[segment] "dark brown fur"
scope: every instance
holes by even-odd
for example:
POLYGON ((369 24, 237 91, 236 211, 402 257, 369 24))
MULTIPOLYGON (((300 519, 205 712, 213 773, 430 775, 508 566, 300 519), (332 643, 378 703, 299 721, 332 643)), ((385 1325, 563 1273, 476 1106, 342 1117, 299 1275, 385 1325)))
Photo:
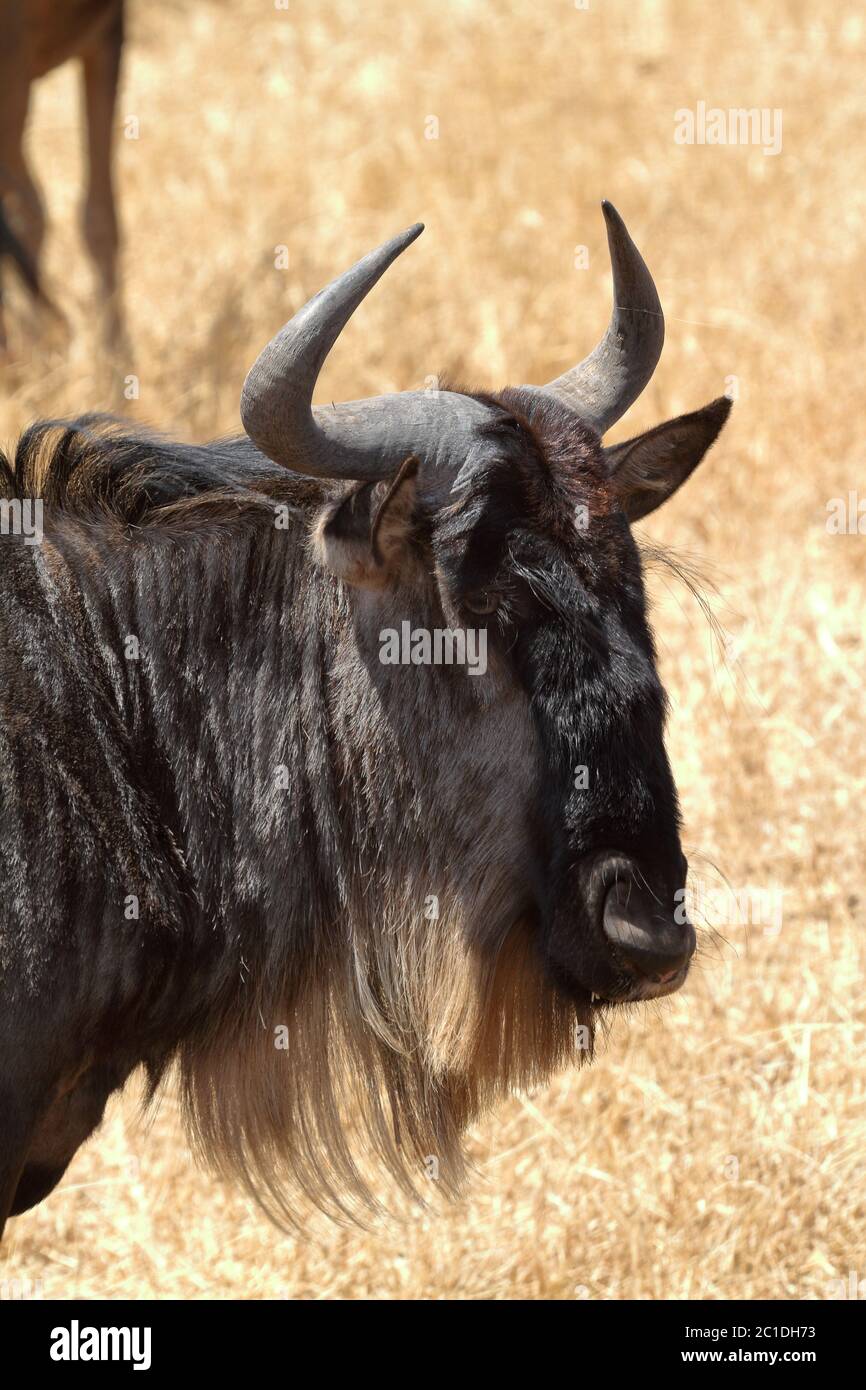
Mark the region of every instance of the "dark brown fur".
MULTIPOLYGON (((287 475, 243 440, 182 447, 95 417, 36 425, 21 439, 13 465, 0 460, 0 495, 43 499, 46 529, 41 547, 0 536, 0 953, 0 1222, 44 1197, 99 1119, 107 1096, 144 1064, 154 1086, 176 1061, 193 1142, 281 1221, 294 1220, 298 1191, 336 1215, 376 1204, 365 1165, 372 1154, 408 1192, 455 1191, 462 1176, 461 1133, 493 1100, 591 1054, 595 993, 610 1001, 645 997, 601 938, 587 867, 610 846, 631 857, 661 904, 682 884, 676 797, 661 738, 665 705, 646 619, 639 555, 596 437, 563 408, 514 392, 487 398, 481 463, 458 492, 434 497, 411 466, 394 486, 321 483, 287 475), (473 596, 495 592, 499 602, 483 619, 490 667, 481 681, 451 666, 382 664, 382 628, 471 625, 473 596), (575 765, 592 768, 590 788, 575 789, 575 765), (589 530, 574 527, 575 506, 589 507, 589 530)), ((679 474, 703 452, 707 407, 679 474)))

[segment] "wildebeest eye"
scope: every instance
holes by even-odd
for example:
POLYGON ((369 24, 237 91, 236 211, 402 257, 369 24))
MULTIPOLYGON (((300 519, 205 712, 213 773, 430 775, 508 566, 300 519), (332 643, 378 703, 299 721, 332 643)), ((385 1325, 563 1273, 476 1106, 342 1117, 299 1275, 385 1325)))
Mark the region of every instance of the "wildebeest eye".
POLYGON ((466 608, 477 615, 488 616, 496 611, 500 603, 500 595, 492 590, 475 590, 466 594, 463 601, 466 608))

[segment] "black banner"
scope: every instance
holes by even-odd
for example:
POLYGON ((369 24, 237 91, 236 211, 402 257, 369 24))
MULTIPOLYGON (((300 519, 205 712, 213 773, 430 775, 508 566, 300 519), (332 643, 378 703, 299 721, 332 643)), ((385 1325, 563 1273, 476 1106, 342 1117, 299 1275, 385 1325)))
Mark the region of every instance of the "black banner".
POLYGON ((542 1370, 552 1356, 573 1362, 576 1376, 581 1367, 665 1374, 674 1369, 759 1367, 769 1371, 795 1366, 827 1375, 851 1364, 862 1339, 862 1309, 854 1299, 828 1302, 599 1303, 521 1304, 499 1325, 497 1307, 485 1308, 481 1322, 464 1323, 468 1308, 402 1304, 398 1324, 375 1303, 362 1308, 280 1302, 108 1302, 6 1303, 0 1305, 0 1335, 6 1354, 13 1352, 18 1369, 61 1376, 110 1371, 161 1375, 205 1371, 261 1377, 281 1367, 294 1377, 300 1356, 306 1378, 312 1356, 330 1376, 344 1364, 349 1374, 370 1372, 370 1338, 375 1336, 378 1357, 386 1350, 390 1367, 403 1361, 403 1375, 416 1376, 415 1350, 421 1350, 425 1374, 465 1375, 468 1356, 493 1365, 521 1336, 520 1327, 545 1332, 556 1341, 524 1343, 520 1352, 542 1370), (460 1343, 448 1336, 452 1323, 460 1343), (436 1350, 444 1360, 436 1368, 436 1350))

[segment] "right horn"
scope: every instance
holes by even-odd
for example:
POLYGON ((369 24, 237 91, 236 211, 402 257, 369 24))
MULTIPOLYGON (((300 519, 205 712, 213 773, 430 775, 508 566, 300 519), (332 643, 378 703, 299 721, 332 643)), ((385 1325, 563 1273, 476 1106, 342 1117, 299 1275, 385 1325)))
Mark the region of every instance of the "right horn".
POLYGON ((661 354, 664 338, 664 317, 652 277, 618 213, 611 203, 605 200, 602 207, 607 226, 609 250, 613 274, 613 311, 607 331, 593 352, 582 361, 540 389, 558 398, 602 435, 622 416, 648 383, 661 354))

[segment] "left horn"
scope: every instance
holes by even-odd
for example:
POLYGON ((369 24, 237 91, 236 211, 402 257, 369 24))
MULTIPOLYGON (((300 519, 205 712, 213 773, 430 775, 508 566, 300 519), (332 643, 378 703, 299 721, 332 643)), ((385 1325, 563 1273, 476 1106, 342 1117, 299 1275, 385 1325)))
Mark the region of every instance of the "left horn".
POLYGON ((241 418, 248 436, 266 455, 283 466, 303 474, 335 479, 372 480, 392 477, 410 453, 435 458, 458 441, 474 416, 471 402, 456 393, 407 392, 324 407, 312 407, 311 398, 323 363, 348 319, 398 255, 418 237, 424 226, 418 223, 369 254, 311 299, 267 345, 247 375, 241 398, 241 418))
POLYGON ((618 213, 611 203, 604 201, 602 207, 607 226, 609 250, 613 274, 613 309, 609 325, 602 340, 587 358, 543 387, 543 391, 560 399, 602 435, 621 417, 642 391, 650 379, 661 354, 664 338, 664 316, 652 277, 618 213))

